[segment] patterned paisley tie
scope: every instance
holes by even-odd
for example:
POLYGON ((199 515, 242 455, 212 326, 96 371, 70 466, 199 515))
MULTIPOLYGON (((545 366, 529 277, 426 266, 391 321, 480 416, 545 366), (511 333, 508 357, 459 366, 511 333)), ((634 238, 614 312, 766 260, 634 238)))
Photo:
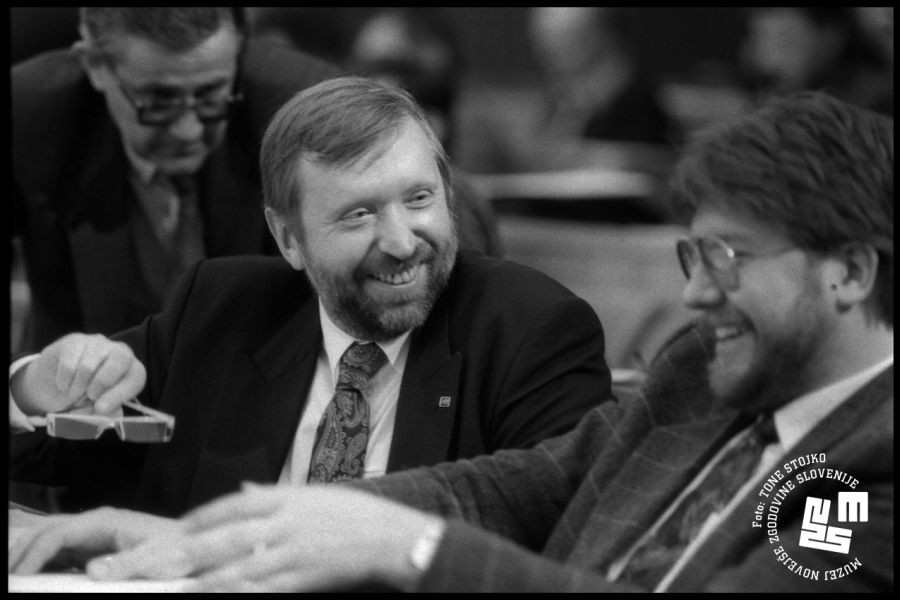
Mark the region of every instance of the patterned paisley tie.
POLYGON ((777 441, 777 435, 771 415, 766 415, 759 418, 721 458, 698 484, 680 503, 653 535, 647 537, 636 550, 627 563, 618 579, 641 585, 650 592, 658 585, 696 535, 710 515, 724 508, 742 486, 752 475, 767 444, 777 441))
POLYGON ((387 362, 387 357, 376 343, 364 344, 353 343, 345 352, 339 362, 338 379, 334 395, 323 415, 318 427, 309 470, 308 482, 323 482, 359 478, 363 475, 368 435, 369 423, 368 406, 362 392, 371 377, 387 362))

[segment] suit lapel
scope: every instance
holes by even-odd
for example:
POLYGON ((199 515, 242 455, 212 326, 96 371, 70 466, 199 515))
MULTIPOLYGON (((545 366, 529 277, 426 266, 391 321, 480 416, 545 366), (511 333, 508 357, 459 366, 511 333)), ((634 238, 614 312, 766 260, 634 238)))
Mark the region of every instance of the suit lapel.
POLYGON ((211 155, 198 178, 200 189, 201 209, 205 217, 205 243, 207 256, 259 253, 269 234, 264 222, 262 200, 258 187, 251 184, 259 179, 255 173, 235 172, 235 169, 245 169, 256 162, 250 157, 243 160, 232 159, 233 153, 245 151, 228 144, 211 155))
POLYGON ((449 319, 445 303, 438 303, 426 323, 413 334, 398 401, 394 432, 387 468, 389 472, 447 460, 459 398, 459 383, 463 356, 459 353, 450 355, 449 344, 449 319))
MULTIPOLYGON (((749 527, 758 499, 756 493, 750 493, 743 499, 698 550, 691 561, 683 568, 669 587, 669 591, 697 591, 720 566, 739 562, 743 554, 751 548, 760 544, 765 535, 765 529, 749 527)), ((890 367, 832 412, 790 450, 784 458, 788 459, 807 454, 828 452, 842 440, 856 432, 867 430, 865 422, 882 403, 893 401, 893 367, 890 367)))
POLYGON ((127 326, 128 295, 132 285, 135 266, 132 261, 128 221, 130 191, 124 174, 128 168, 115 128, 110 122, 107 127, 100 127, 96 133, 98 139, 94 145, 98 150, 87 157, 80 173, 74 174, 76 184, 68 205, 72 207, 67 221, 73 265, 85 329, 89 331, 116 331, 127 326))
POLYGON ((227 371, 228 379, 223 388, 223 397, 211 418, 213 422, 208 442, 202 451, 190 496, 192 506, 221 494, 236 490, 241 481, 276 482, 294 438, 314 371, 321 341, 317 300, 313 295, 294 316, 260 349, 239 349, 227 371))
POLYGON ((668 507, 672 501, 739 426, 739 419, 735 412, 707 415, 704 419, 662 427, 654 427, 651 432, 631 453, 612 481, 604 474, 590 473, 591 486, 584 486, 586 491, 592 489, 599 495, 596 500, 584 503, 591 509, 589 518, 572 551, 571 559, 576 562, 606 568, 612 560, 626 552, 642 533, 646 531, 668 507), (605 507, 602 511, 595 510, 599 506, 605 507), (646 482, 653 482, 649 489, 646 482))

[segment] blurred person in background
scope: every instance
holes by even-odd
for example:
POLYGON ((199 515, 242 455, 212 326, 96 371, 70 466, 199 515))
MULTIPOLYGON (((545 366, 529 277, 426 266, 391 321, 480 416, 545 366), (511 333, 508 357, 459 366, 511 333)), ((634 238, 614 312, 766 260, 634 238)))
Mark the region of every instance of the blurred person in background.
POLYGON ((680 137, 677 124, 662 107, 655 81, 639 62, 636 50, 632 44, 639 10, 623 7, 526 7, 523 11, 531 79, 527 84, 487 88, 469 100, 461 113, 465 120, 461 144, 466 168, 479 173, 529 172, 580 169, 635 170, 658 173, 671 167, 673 144, 680 137))
POLYGON ((894 7, 853 7, 862 36, 863 43, 867 44, 873 55, 873 67, 868 74, 869 85, 861 86, 861 104, 883 113, 893 115, 894 44, 894 7))
POLYGON ((755 7, 748 10, 746 35, 740 46, 740 64, 747 89, 753 95, 782 94, 806 90, 821 90, 853 103, 875 110, 892 113, 892 62, 893 14, 876 9, 859 10, 852 7, 755 7))
POLYGON ((261 44, 248 37, 242 10, 234 7, 83 7, 80 12, 79 39, 71 48, 48 51, 11 67, 12 113, 13 234, 21 244, 31 303, 23 349, 34 350, 70 331, 111 333, 135 324, 162 308, 180 274, 198 258, 238 254, 277 253, 261 213, 258 149, 264 127, 276 109, 296 92, 336 73, 335 68, 315 58, 286 48, 261 44))
MULTIPOLYGON (((456 121, 456 105, 464 64, 457 38, 449 23, 434 8, 406 7, 381 10, 368 17, 357 29, 344 63, 349 70, 404 89, 411 93, 426 114, 433 130, 452 158, 456 121)), ((495 214, 489 200, 468 181, 465 173, 454 167, 453 185, 459 207, 460 242, 463 246, 478 249, 492 256, 502 256, 503 251, 495 214)))
POLYGON ((540 68, 547 102, 545 127, 550 131, 565 135, 610 140, 663 144, 672 143, 674 134, 673 125, 659 102, 656 86, 638 65, 629 34, 635 14, 624 7, 533 7, 529 14, 529 33, 535 57, 540 68))

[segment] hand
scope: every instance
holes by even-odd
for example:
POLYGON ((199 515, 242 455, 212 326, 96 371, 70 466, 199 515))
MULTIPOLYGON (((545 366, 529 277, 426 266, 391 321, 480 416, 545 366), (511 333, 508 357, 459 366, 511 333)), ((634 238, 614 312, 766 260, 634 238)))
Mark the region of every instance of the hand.
POLYGON ((15 374, 10 384, 17 405, 25 414, 38 415, 67 410, 86 398, 93 402, 93 412, 101 414, 112 414, 120 408, 123 402, 137 395, 144 387, 146 380, 146 370, 127 345, 120 342, 114 342, 103 336, 76 333, 65 336, 45 348, 39 357, 15 374))
POLYGON ((200 575, 191 591, 233 591, 278 592, 335 589, 345 589, 364 583, 382 582, 401 589, 412 588, 419 573, 406 561, 410 548, 435 517, 387 500, 339 485, 325 484, 300 488, 247 485, 242 492, 230 495, 199 508, 184 518, 184 535, 176 552, 161 552, 145 545, 113 556, 104 562, 105 573, 100 577, 88 567, 89 574, 107 579, 125 579, 157 572, 200 575))
MULTIPOLYGON (((176 546, 180 528, 177 521, 144 513, 110 508, 101 508, 74 515, 29 516, 17 519, 15 537, 11 536, 8 551, 8 572, 18 574, 32 574, 47 568, 83 567, 89 559, 108 553, 131 549, 140 544, 160 552, 169 552, 168 548, 176 546)), ((157 578, 166 578, 164 573, 157 573, 157 578)))

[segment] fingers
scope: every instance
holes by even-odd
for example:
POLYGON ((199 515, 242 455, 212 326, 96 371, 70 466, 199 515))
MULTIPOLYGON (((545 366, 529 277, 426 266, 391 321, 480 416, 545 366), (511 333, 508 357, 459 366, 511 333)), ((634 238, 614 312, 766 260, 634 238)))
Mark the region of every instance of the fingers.
POLYGON ((300 561, 291 560, 292 554, 282 549, 274 549, 257 556, 249 557, 198 577, 186 591, 197 592, 254 592, 273 593, 323 590, 335 586, 334 573, 317 570, 313 567, 308 567, 300 561))
POLYGON ((249 521, 199 534, 184 535, 182 530, 178 536, 163 538, 155 538, 130 550, 90 561, 87 566, 87 575, 99 580, 116 580, 132 578, 165 579, 179 578, 253 558, 254 547, 280 533, 277 521, 266 524, 255 521, 249 521))
POLYGON ((259 486, 251 483, 245 483, 242 492, 229 495, 193 510, 184 517, 184 523, 185 531, 191 533, 209 530, 229 523, 250 519, 259 518, 270 515, 277 511, 283 504, 281 491, 276 488, 259 486))
POLYGON ((169 538, 164 541, 150 540, 130 550, 95 558, 87 563, 86 570, 89 577, 98 580, 122 580, 134 578, 157 579, 174 579, 184 577, 194 572, 193 564, 181 545, 180 539, 169 538))
POLYGON ((146 380, 146 368, 131 354, 131 360, 123 363, 121 357, 116 357, 111 365, 110 359, 103 363, 103 369, 97 373, 88 388, 87 393, 88 397, 94 399, 94 411, 103 414, 109 414, 119 408, 123 403, 139 394, 144 387, 146 380))
POLYGON ((146 380, 146 370, 126 344, 112 341, 99 335, 72 334, 61 339, 47 348, 41 356, 53 364, 56 393, 64 396, 70 406, 85 396, 94 401, 94 411, 103 414, 109 414, 121 406, 122 402, 134 396, 142 390, 146 380))
POLYGON ((345 568, 331 560, 321 564, 312 556, 320 554, 318 548, 312 548, 302 540, 292 539, 291 535, 282 535, 280 539, 272 541, 263 552, 243 557, 227 564, 219 565, 195 578, 189 588, 183 591, 198 592, 265 592, 269 593, 290 592, 321 591, 350 588, 363 582, 362 571, 354 568, 345 568))
POLYGON ((43 525, 21 533, 10 547, 8 553, 8 572, 18 574, 30 574, 37 573, 63 553, 80 556, 97 554, 115 549, 115 541, 114 528, 109 527, 112 519, 107 516, 110 512, 106 508, 76 516, 56 517, 48 517, 43 525))

